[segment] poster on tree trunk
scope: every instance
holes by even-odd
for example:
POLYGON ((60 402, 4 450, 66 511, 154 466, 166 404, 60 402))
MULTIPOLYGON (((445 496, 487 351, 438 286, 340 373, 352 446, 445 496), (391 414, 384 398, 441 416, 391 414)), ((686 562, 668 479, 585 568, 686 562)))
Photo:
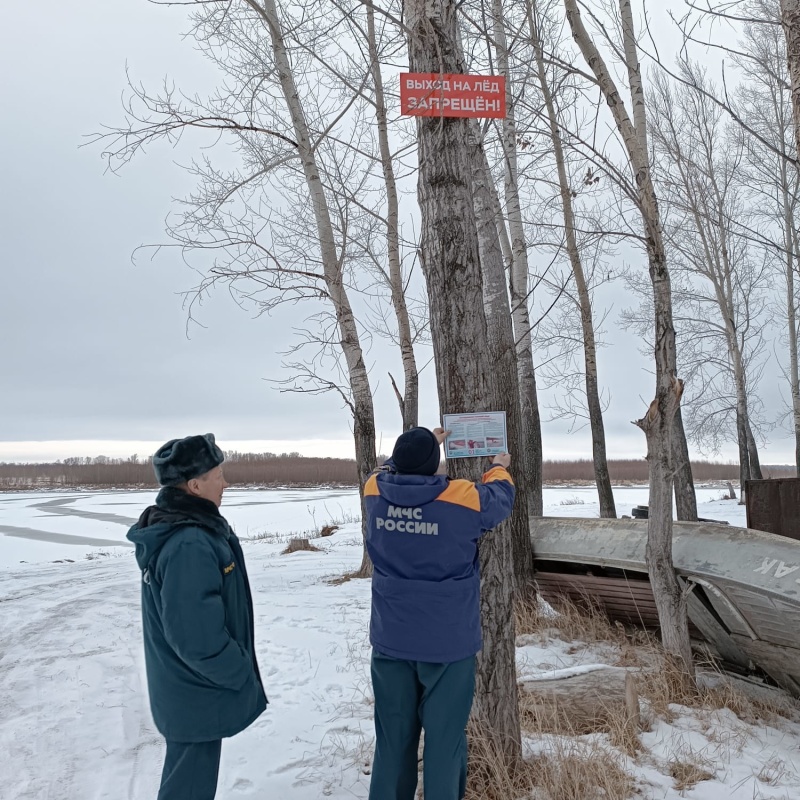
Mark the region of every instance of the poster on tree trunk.
POLYGON ((506 411, 490 412, 455 414, 443 414, 443 425, 450 433, 445 440, 445 457, 449 459, 492 456, 507 452, 506 411))
POLYGON ((401 73, 400 81, 401 114, 431 117, 506 118, 506 90, 504 77, 456 74, 416 73, 401 73))

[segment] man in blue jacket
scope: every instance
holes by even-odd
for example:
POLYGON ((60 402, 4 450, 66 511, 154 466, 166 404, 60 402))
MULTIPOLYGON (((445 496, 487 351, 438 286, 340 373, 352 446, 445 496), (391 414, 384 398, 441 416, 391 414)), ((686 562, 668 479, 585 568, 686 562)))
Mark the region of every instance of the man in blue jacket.
POLYGON ((509 473, 510 455, 497 455, 479 484, 435 474, 440 464, 440 445, 448 433, 442 429, 415 428, 399 436, 390 460, 365 483, 365 494, 368 520, 366 545, 374 566, 370 638, 373 648, 371 672, 375 699, 376 744, 369 800, 413 800, 417 784, 417 755, 420 733, 424 728, 423 779, 426 800, 462 800, 466 787, 467 747, 465 730, 473 700, 475 677, 475 656, 481 648, 478 542, 483 534, 510 516, 516 491, 509 473))
POLYGON ((243 555, 238 539, 218 510, 226 484, 221 467, 224 457, 211 433, 169 441, 156 452, 152 462, 161 488, 154 505, 146 509, 127 535, 136 546, 136 560, 142 572, 142 606, 145 660, 151 708, 156 726, 166 740, 166 753, 158 800, 213 800, 217 786, 222 738, 233 736, 251 724, 265 710, 267 702, 255 657, 253 606, 243 555))

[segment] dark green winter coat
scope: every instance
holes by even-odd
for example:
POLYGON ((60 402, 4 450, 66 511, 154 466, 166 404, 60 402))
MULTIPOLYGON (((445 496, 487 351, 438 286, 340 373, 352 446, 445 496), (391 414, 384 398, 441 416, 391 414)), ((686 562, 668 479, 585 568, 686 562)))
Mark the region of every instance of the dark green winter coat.
POLYGON ((255 657, 252 600, 240 542, 214 504, 173 487, 164 488, 127 535, 134 544, 137 562, 142 572, 142 606, 145 659, 151 707, 156 726, 166 739, 181 742, 202 742, 232 736, 250 725, 264 711, 267 702, 255 657))

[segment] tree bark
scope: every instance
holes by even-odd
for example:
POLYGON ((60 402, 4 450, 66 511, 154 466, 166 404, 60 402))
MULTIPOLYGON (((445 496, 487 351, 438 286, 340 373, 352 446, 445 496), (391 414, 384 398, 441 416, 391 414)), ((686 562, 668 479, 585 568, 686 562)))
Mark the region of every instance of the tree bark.
POLYGON ((572 196, 566 169, 566 163, 555 104, 545 68, 540 29, 536 21, 533 4, 529 3, 527 9, 529 27, 534 50, 539 82, 548 116, 550 135, 553 146, 557 169, 565 229, 565 243, 576 286, 583 338, 585 386, 592 441, 593 465, 600 506, 600 518, 616 518, 615 502, 609 473, 598 377, 596 344, 591 299, 586 280, 577 241, 572 196))
MULTIPOLYGON (((632 101, 633 123, 640 150, 640 156, 643 163, 649 160, 649 148, 647 128, 646 101, 634 29, 631 0, 619 0, 625 58, 632 101)), ((697 520, 696 499, 687 443, 682 418, 678 408, 672 432, 673 468, 673 483, 678 519, 697 520)))
POLYGON ((794 217, 789 187, 788 170, 786 163, 781 163, 781 168, 783 207, 784 243, 786 254, 785 276, 786 286, 786 305, 789 360, 789 378, 792 401, 792 424, 795 441, 795 460, 796 474, 800 477, 800 371, 798 363, 797 299, 795 294, 794 273, 798 265, 797 239, 794 227, 794 217))
POLYGON ((781 22, 786 40, 788 69, 790 79, 795 138, 795 160, 800 156, 800 0, 780 0, 781 22))
POLYGON ((413 346, 413 339, 404 290, 399 229, 399 204, 394 165, 389 142, 387 112, 376 36, 374 8, 372 2, 365 3, 370 64, 375 96, 375 109, 379 147, 387 201, 387 255, 392 302, 397 320, 399 343, 404 373, 404 384, 401 407, 403 431, 418 426, 419 392, 419 376, 413 346))
MULTIPOLYGON (((498 365, 491 364, 472 191, 471 166, 468 147, 469 123, 465 118, 417 118, 419 171, 418 186, 421 222, 420 256, 429 294, 431 331, 441 412, 491 411, 503 401, 499 390, 514 383, 500 375, 498 365)), ((521 750, 515 659, 512 565, 510 524, 506 522, 484 538, 480 550, 482 576, 481 611, 484 642, 478 661, 474 715, 489 730, 510 762, 519 758, 521 750)), ((408 0, 404 6, 410 71, 428 73, 464 73, 457 22, 457 8, 454 0, 408 0)), ((449 464, 454 477, 477 478, 481 466, 472 459, 458 459, 449 464)))
POLYGON ((750 463, 747 445, 747 438, 745 420, 737 400, 736 418, 737 440, 739 459, 740 491, 741 504, 744 504, 746 493, 746 483, 750 478, 750 463))
POLYGON ((751 479, 759 480, 764 479, 760 465, 760 459, 758 453, 757 444, 753 435, 752 428, 748 414, 746 425, 747 446, 750 464, 751 479))
MULTIPOLYGON (((343 354, 345 358, 352 397, 353 430, 362 512, 362 536, 366 533, 366 513, 363 492, 364 483, 376 466, 374 409, 371 390, 356 323, 343 278, 341 258, 337 247, 329 210, 310 134, 291 66, 274 0, 263 0, 263 6, 256 0, 245 0, 260 15, 269 31, 275 64, 284 98, 292 121, 297 149, 315 218, 323 267, 323 275, 327 290, 333 304, 343 354)), ((372 566, 364 547, 361 566, 357 575, 365 577, 371 575, 372 566)))
MULTIPOLYGON (((517 376, 516 352, 502 252, 497 229, 490 190, 491 176, 483 145, 479 124, 474 121, 470 124, 470 154, 472 170, 473 198, 483 284, 483 293, 491 364, 498 365, 497 376, 504 381, 512 381, 513 385, 499 387, 503 403, 497 410, 506 410, 509 441, 525 441, 517 376)), ((533 588, 533 552, 531 541, 528 509, 530 496, 527 490, 528 472, 523 468, 515 470, 517 493, 511 525, 514 580, 517 592, 527 593, 533 588)))
POLYGON ((529 265, 518 182, 517 138, 508 49, 505 33, 502 0, 492 0, 493 34, 499 73, 506 78, 506 116, 502 121, 502 143, 504 158, 504 190, 506 213, 511 241, 511 308, 516 340, 519 383, 522 401, 522 422, 524 430, 524 465, 529 483, 529 505, 532 516, 543 516, 542 476, 543 454, 541 424, 534 363, 529 304, 529 265))
MULTIPOLYGON (((795 140, 795 168, 800 171, 800 107, 800 0, 780 0, 781 22, 786 40, 788 69, 790 81, 795 140)), ((797 473, 800 477, 800 382, 797 378, 797 334, 795 325, 790 326, 790 343, 794 338, 794 345, 791 350, 792 374, 793 411, 796 446, 796 465, 797 473)), ((788 305, 791 310, 791 316, 794 317, 796 303, 793 293, 791 269, 788 273, 788 290, 792 293, 788 299, 788 305)), ((792 232, 793 240, 797 234, 792 232)), ((797 249, 793 249, 797 256, 797 249)))
POLYGON ((687 440, 684 429, 680 405, 676 411, 673 425, 672 446, 674 473, 674 491, 676 506, 676 515, 678 520, 696 522, 698 518, 697 504, 687 440))
MULTIPOLYGON (((647 557, 649 573, 660 620, 662 641, 667 653, 680 667, 688 682, 693 681, 694 673, 688 629, 686 606, 674 569, 672 557, 672 493, 673 481, 671 441, 674 415, 681 397, 681 385, 676 376, 675 334, 672 317, 671 287, 657 198, 653 185, 647 150, 641 146, 642 139, 631 122, 612 76, 583 24, 577 0, 564 0, 567 17, 575 40, 595 76, 621 135, 635 175, 637 197, 646 243, 650 276, 654 291, 656 396, 646 417, 637 423, 645 432, 647 438, 650 481, 647 557)), ((623 31, 633 32, 632 16, 623 19, 623 31)), ((629 74, 639 74, 639 67, 628 59, 629 74)), ((643 106, 643 92, 638 94, 643 106)), ((623 0, 620 10, 625 13, 623 0)))

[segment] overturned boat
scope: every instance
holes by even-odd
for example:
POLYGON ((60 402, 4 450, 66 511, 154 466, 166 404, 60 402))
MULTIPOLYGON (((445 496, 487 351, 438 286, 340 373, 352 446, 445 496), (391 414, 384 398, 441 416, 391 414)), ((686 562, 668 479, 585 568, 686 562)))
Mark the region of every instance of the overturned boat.
MULTIPOLYGON (((673 555, 676 572, 688 591, 688 612, 693 636, 703 640, 728 667, 745 673, 761 671, 794 695, 800 696, 800 541, 757 530, 709 523, 674 522, 673 555)), ((542 597, 552 601, 563 595, 578 601, 587 596, 615 620, 650 628, 658 627, 657 611, 648 577, 645 556, 647 521, 620 519, 533 518, 531 524, 537 580, 542 597)))

